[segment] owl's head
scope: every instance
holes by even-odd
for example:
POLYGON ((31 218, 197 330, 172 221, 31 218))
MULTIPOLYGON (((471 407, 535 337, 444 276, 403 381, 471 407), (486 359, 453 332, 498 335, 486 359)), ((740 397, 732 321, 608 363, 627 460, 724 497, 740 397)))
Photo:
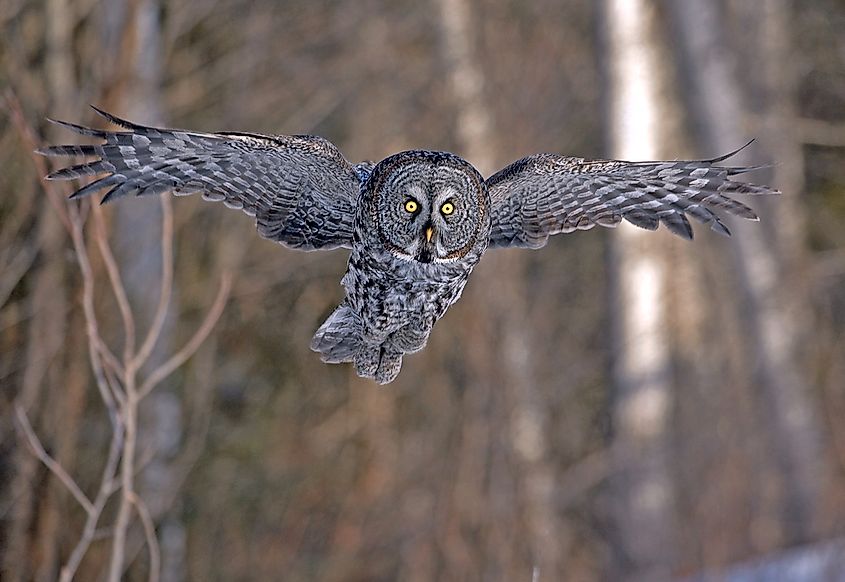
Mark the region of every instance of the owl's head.
POLYGON ((486 227, 488 207, 483 179, 476 169, 462 158, 446 153, 415 150, 398 153, 383 160, 374 169, 370 182, 372 200, 371 211, 381 239, 385 247, 405 258, 426 263, 442 263, 460 259, 473 249, 480 237, 487 237, 486 227))

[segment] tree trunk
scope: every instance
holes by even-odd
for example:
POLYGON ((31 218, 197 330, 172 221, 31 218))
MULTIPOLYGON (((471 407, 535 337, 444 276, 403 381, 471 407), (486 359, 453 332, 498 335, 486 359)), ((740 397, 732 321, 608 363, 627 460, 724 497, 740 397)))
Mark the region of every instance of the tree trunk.
MULTIPOLYGON (((800 277, 788 271, 782 253, 784 232, 795 247, 800 222, 798 212, 782 213, 777 218, 783 225, 738 224, 736 228, 736 268, 744 293, 741 315, 755 378, 764 393, 765 427, 769 435, 771 454, 784 481, 785 495, 780 535, 789 543, 805 541, 811 532, 816 500, 820 490, 820 446, 818 426, 805 379, 798 365, 797 346, 800 336, 800 304, 794 292, 794 283, 800 277)), ((728 39, 723 31, 725 19, 719 4, 706 0, 690 0, 671 4, 689 87, 688 94, 700 144, 709 153, 729 151, 746 141, 747 118, 742 85, 735 70, 736 56, 730 52, 728 39)), ((760 4, 753 5, 754 17, 746 19, 742 26, 752 36, 772 46, 755 48, 754 52, 768 55, 763 67, 771 74, 765 91, 772 92, 773 113, 783 115, 789 96, 784 94, 789 74, 787 15, 787 2, 767 1, 760 19, 760 4), (762 30, 773 23, 778 30, 762 30)), ((798 183, 793 160, 786 159, 777 177, 794 188, 798 183)), ((771 143, 781 143, 777 151, 796 155, 796 147, 788 145, 790 134, 778 132, 771 143)), ((772 151, 765 140, 756 150, 772 151)), ((738 157, 733 163, 741 165, 749 160, 738 157)), ((757 206, 766 211, 765 199, 757 206)), ((776 199, 775 204, 789 202, 776 199)))
MULTIPOLYGON (((665 580, 669 578, 673 561, 672 534, 673 491, 667 460, 668 432, 672 404, 665 308, 666 234, 648 232, 623 223, 611 237, 611 271, 614 282, 612 304, 614 351, 612 412, 613 438, 624 446, 630 456, 610 480, 614 497, 612 518, 618 538, 611 575, 613 579, 636 580, 665 580)), ((661 116, 666 109, 661 84, 657 30, 653 5, 645 0, 607 0, 602 4, 608 87, 608 132, 610 157, 632 160, 659 159, 661 152, 661 116)))

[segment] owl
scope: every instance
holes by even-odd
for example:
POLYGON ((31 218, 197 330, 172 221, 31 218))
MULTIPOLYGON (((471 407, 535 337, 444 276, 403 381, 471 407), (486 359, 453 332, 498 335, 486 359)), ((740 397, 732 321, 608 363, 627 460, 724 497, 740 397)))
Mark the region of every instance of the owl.
POLYGON ((90 161, 55 171, 46 178, 65 181, 86 176, 101 176, 70 195, 74 199, 107 189, 103 203, 129 195, 201 193, 205 200, 218 201, 254 217, 259 235, 302 251, 344 247, 352 250, 342 282, 346 297, 315 333, 310 346, 327 363, 353 362, 358 374, 384 384, 393 381, 400 371, 403 355, 423 350, 435 324, 459 298, 471 273, 490 247, 541 248, 551 235, 602 226, 615 226, 623 219, 651 231, 663 223, 672 233, 691 240, 693 235, 689 217, 722 234, 730 235, 720 213, 756 220, 755 212, 727 194, 773 194, 774 189, 730 179, 756 167, 718 165, 739 151, 709 160, 638 162, 587 159, 550 154, 525 156, 486 179, 467 161, 450 153, 419 150, 399 152, 376 163, 351 164, 327 139, 308 135, 265 135, 235 132, 203 133, 137 125, 95 108, 98 113, 124 131, 99 130, 64 122, 54 122, 77 133, 104 141, 96 145, 57 145, 38 150, 45 156, 86 156, 90 161))

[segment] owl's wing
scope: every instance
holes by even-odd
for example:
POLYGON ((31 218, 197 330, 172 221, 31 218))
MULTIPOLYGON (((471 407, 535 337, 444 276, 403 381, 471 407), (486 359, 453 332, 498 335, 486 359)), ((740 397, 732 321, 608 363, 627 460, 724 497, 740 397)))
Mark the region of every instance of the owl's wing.
POLYGON ((687 239, 694 238, 687 216, 728 237, 730 233, 717 211, 756 221, 757 216, 751 208, 731 198, 726 194, 774 194, 778 192, 768 187, 735 181, 730 177, 760 168, 717 165, 743 148, 714 159, 697 161, 633 162, 609 160, 588 160, 551 154, 540 154, 520 159, 486 180, 492 200, 492 221, 491 246, 540 248, 545 245, 550 235, 588 229, 596 225, 614 227, 623 219, 648 230, 656 230, 661 222, 673 233, 687 239))
POLYGON ((105 118, 129 131, 114 132, 93 129, 64 122, 57 123, 80 134, 103 139, 105 143, 94 145, 61 145, 42 148, 39 153, 49 156, 83 156, 95 158, 85 163, 57 170, 47 177, 52 180, 68 180, 91 175, 105 175, 77 190, 70 198, 77 198, 108 189, 102 203, 132 194, 139 196, 172 191, 178 195, 201 193, 205 200, 221 201, 228 207, 242 210, 255 218, 258 232, 263 236, 291 247, 309 250, 351 245, 353 222, 362 172, 358 172, 328 140, 314 136, 269 136, 245 133, 204 133, 146 127, 123 120, 95 108, 105 118))

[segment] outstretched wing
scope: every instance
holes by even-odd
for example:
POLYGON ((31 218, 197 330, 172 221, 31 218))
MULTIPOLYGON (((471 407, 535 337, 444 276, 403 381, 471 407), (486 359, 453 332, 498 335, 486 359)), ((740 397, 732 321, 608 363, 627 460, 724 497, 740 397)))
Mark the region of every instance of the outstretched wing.
POLYGON ((759 167, 716 166, 739 151, 743 148, 715 159, 696 161, 636 162, 608 160, 591 160, 547 154, 531 156, 515 162, 486 180, 492 200, 492 221, 491 246, 540 248, 545 245, 550 235, 588 229, 596 225, 614 227, 623 219, 645 229, 656 230, 661 222, 673 233, 687 239, 694 238, 688 216, 724 235, 731 235, 717 211, 756 221, 757 216, 751 208, 731 198, 726 194, 773 194, 778 192, 768 187, 731 180, 732 176, 753 170, 759 167))
POLYGON ((86 156, 94 159, 82 164, 57 170, 47 177, 53 180, 68 180, 86 176, 105 175, 76 191, 70 198, 79 198, 108 188, 103 203, 128 195, 158 194, 169 190, 178 195, 201 193, 205 200, 222 201, 227 207, 239 209, 256 218, 257 229, 262 236, 294 248, 317 249, 351 245, 353 221, 360 183, 357 171, 328 140, 314 136, 268 136, 244 133, 201 133, 141 126, 121 119, 95 108, 103 117, 129 131, 113 132, 93 129, 59 121, 55 122, 80 134, 103 139, 105 143, 94 145, 64 145, 45 147, 38 152, 48 156, 86 156))

